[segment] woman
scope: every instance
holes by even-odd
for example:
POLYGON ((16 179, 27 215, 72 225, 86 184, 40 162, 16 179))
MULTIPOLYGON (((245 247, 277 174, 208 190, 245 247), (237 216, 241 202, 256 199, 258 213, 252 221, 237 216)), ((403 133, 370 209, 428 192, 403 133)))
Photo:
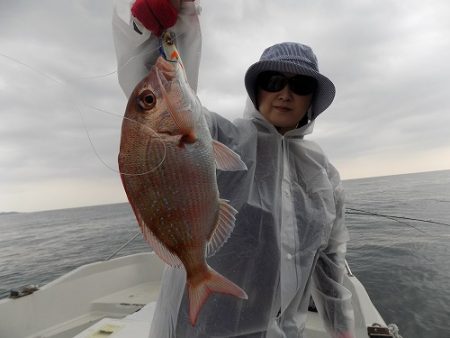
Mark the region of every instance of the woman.
MULTIPOLYGON (((189 323, 185 290, 185 274, 183 270, 168 268, 164 272, 161 290, 149 337, 255 337, 302 337, 311 293, 331 337, 353 337, 353 316, 350 292, 341 285, 344 272, 344 259, 348 235, 343 219, 344 209, 342 188, 338 173, 315 143, 305 140, 304 136, 312 132, 314 121, 333 101, 335 92, 334 84, 318 71, 317 60, 310 47, 296 43, 281 43, 266 49, 258 62, 250 66, 245 76, 245 84, 249 97, 243 119, 232 122, 204 109, 213 137, 239 153, 249 169, 244 172, 218 172, 218 182, 221 198, 228 199, 238 211, 236 226, 230 238, 216 254, 208 259, 208 264, 246 291, 249 300, 241 300, 221 294, 212 294, 203 307, 195 327, 189 323)), ((127 96, 157 58, 158 35, 169 26, 178 36, 177 42, 191 86, 196 90, 201 40, 196 3, 164 0, 138 0, 134 2, 124 0, 117 4, 113 23, 119 67, 119 81, 127 96)))

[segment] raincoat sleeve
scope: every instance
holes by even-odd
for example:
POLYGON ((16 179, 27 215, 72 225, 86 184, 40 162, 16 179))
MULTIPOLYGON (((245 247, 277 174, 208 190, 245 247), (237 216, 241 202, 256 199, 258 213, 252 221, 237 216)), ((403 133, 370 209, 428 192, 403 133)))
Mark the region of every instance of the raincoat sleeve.
POLYGON ((233 150, 237 151, 239 141, 240 133, 238 129, 234 123, 222 116, 203 107, 203 112, 207 122, 212 138, 226 145, 233 150))
MULTIPOLYGON (((129 97, 135 86, 139 83, 142 78, 146 76, 150 68, 154 65, 159 54, 159 38, 155 36, 135 19, 131 13, 131 7, 135 0, 115 0, 112 20, 114 44, 117 58, 118 74, 119 83, 126 96, 129 97)), ((190 86, 196 91, 198 80, 198 73, 201 51, 201 34, 198 16, 200 8, 195 1, 193 2, 183 2, 181 6, 176 24, 170 29, 176 34, 177 46, 184 64, 190 86)))
POLYGON ((336 216, 332 225, 328 241, 319 253, 318 261, 312 276, 312 295, 318 311, 324 322, 326 328, 332 338, 349 338, 354 337, 354 318, 350 292, 342 284, 345 272, 345 262, 346 244, 349 238, 348 232, 345 225, 344 218, 344 192, 338 172, 330 163, 327 169, 329 179, 333 187, 336 212, 336 216))

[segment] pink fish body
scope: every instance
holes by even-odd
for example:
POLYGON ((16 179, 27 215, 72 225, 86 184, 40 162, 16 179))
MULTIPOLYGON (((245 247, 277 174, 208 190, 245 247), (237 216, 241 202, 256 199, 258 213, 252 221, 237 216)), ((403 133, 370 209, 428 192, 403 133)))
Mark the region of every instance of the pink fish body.
POLYGON ((167 61, 160 57, 147 76, 135 88, 129 99, 123 122, 119 158, 119 167, 124 188, 144 236, 156 253, 168 264, 172 266, 184 267, 186 271, 190 311, 190 322, 195 325, 201 308, 212 292, 229 294, 245 300, 247 296, 243 290, 208 266, 205 257, 212 254, 222 246, 234 228, 236 210, 224 200, 220 200, 216 180, 216 167, 225 170, 242 170, 246 168, 239 156, 222 144, 212 140, 207 125, 199 100, 188 85, 181 63, 167 61))

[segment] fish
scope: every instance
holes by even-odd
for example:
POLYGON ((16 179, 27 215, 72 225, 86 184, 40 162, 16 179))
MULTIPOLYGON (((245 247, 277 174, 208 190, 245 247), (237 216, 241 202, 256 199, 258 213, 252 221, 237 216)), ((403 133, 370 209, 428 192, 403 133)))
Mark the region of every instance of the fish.
POLYGON ((161 54, 144 79, 137 84, 128 101, 122 124, 118 163, 123 186, 144 238, 160 258, 172 267, 185 267, 189 303, 189 318, 191 325, 195 326, 201 309, 211 293, 223 293, 242 299, 249 298, 243 289, 207 265, 206 257, 214 254, 226 242, 234 228, 237 211, 225 200, 220 198, 216 178, 216 169, 234 171, 247 169, 240 156, 221 143, 212 139, 201 103, 189 85, 182 61, 172 37, 167 35, 161 54))

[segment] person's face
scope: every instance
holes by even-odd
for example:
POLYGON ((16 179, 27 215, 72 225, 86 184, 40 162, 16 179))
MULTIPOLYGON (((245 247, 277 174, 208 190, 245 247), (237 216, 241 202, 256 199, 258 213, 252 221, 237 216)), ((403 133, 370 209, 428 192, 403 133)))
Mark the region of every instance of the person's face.
MULTIPOLYGON (((291 90, 291 85, 285 85, 281 90, 275 91, 273 90, 277 89, 277 85, 273 86, 262 86, 257 83, 257 98, 258 108, 261 114, 265 117, 267 121, 274 125, 282 135, 283 134, 288 131, 296 128, 298 123, 306 114, 311 104, 313 94, 300 95, 291 90), (270 91, 261 88, 267 87, 270 91)), ((282 73, 287 79, 292 78, 296 75, 288 73, 282 73)))

